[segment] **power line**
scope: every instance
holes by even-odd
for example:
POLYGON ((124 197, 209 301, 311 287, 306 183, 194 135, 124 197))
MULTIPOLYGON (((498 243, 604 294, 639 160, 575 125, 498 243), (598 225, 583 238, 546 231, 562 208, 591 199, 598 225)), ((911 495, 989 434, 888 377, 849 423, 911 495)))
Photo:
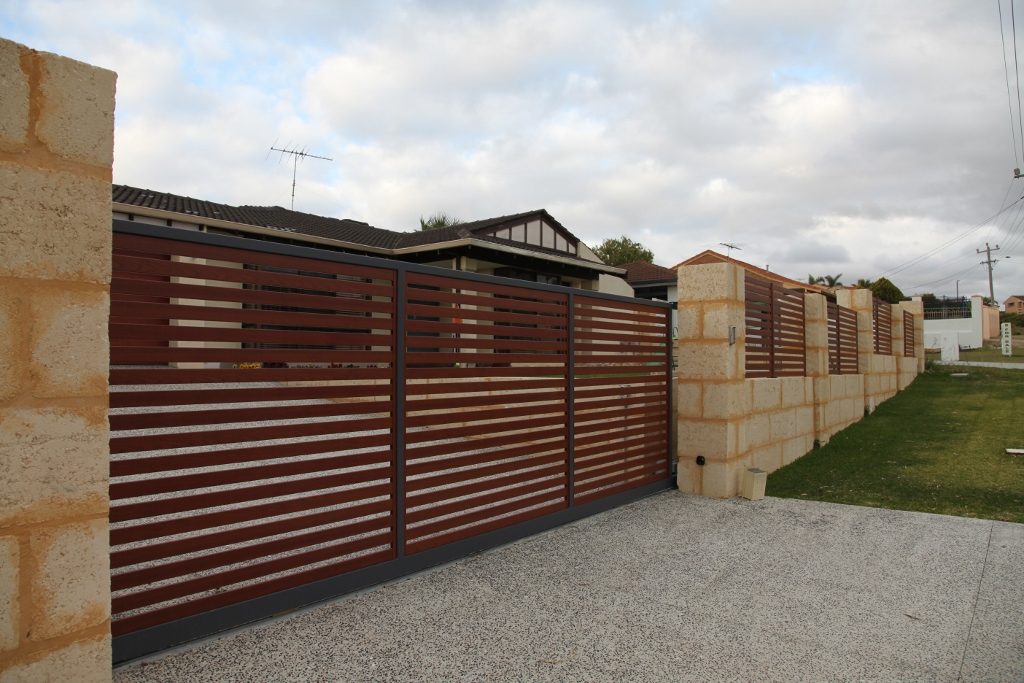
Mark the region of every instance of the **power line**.
POLYGON ((978 223, 962 233, 944 243, 917 257, 880 273, 876 278, 901 272, 929 258, 936 253, 954 244, 987 225, 993 220, 1011 208, 1020 203, 1024 199, 1023 195, 1010 204, 1005 206, 1006 199, 1012 186, 1012 182, 1003 198, 1004 205, 998 212, 978 223))
MULTIPOLYGON (((1024 145, 1024 122, 1020 115, 1022 111, 1021 106, 1019 69, 1015 24, 1015 12, 1013 0, 1010 0, 1011 10, 1011 19, 1013 43, 1015 67, 1015 72, 1018 106, 1018 123, 1021 135, 1021 144, 1024 145)), ((1024 154, 1024 148, 1022 148, 1022 154, 1024 154)))
POLYGON ((923 287, 935 286, 943 284, 955 279, 961 275, 965 274, 973 270, 977 267, 976 264, 972 264, 971 266, 963 270, 933 281, 918 284, 913 286, 912 289, 917 290, 923 287))
MULTIPOLYGON (((1008 68, 1006 57, 1004 29, 1004 23, 1001 8, 1001 0, 997 0, 997 6, 999 10, 1000 32, 1002 48, 1002 53, 1004 65, 1004 73, 1008 99, 1008 104, 1009 122, 1013 144, 1013 152, 1015 168, 1019 168, 1020 164, 1017 145, 1016 133, 1013 126, 1014 121, 1012 107, 1012 101, 1009 83, 1008 68)), ((1024 150, 1024 137, 1022 137, 1021 144, 1024 150)))

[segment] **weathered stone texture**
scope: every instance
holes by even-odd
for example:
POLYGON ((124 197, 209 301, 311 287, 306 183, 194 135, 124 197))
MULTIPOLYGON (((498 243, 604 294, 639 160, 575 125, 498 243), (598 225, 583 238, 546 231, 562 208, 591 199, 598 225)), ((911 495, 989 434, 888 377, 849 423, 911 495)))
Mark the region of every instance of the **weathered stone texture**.
POLYGON ((111 645, 109 636, 76 642, 49 654, 46 658, 11 667, 0 674, 0 683, 96 683, 109 682, 111 678, 111 645))
POLYGON ((0 164, 0 238, 4 246, 4 257, 0 262, 0 276, 81 281, 96 283, 109 283, 111 266, 110 185, 108 181, 63 172, 0 164))
POLYGON ((109 583, 109 549, 106 519, 49 529, 45 528, 35 531, 31 538, 31 551, 37 569, 32 578, 32 623, 31 640, 41 640, 62 635, 103 623, 110 615, 109 597, 96 588, 109 583))
POLYGON ((0 444, 0 521, 26 513, 27 509, 49 501, 54 507, 53 512, 60 515, 62 502, 72 499, 106 499, 108 483, 108 434, 103 407, 98 405, 91 416, 59 408, 10 408, 0 414, 0 432, 5 438, 0 444))
POLYGON ((9 399, 17 394, 21 389, 21 379, 24 369, 24 363, 20 353, 20 346, 17 341, 18 335, 22 330, 18 320, 18 315, 23 303, 21 295, 11 286, 4 287, 0 282, 0 402, 9 399))
POLYGON ((29 114, 29 87, 28 78, 21 66, 21 56, 24 49, 12 42, 0 38, 0 113, 0 146, 21 145, 25 143, 28 128, 29 114))
POLYGON ((80 291, 52 290, 35 293, 32 298, 32 318, 34 329, 32 348, 32 374, 35 382, 34 395, 41 397, 102 397, 106 395, 109 353, 108 331, 109 295, 104 291, 80 291))
POLYGON ((0 537, 0 652, 13 650, 19 643, 18 626, 20 617, 18 604, 19 570, 20 556, 18 539, 14 537, 0 537))
POLYGON ((39 138, 53 153, 65 158, 109 169, 113 163, 112 150, 114 99, 116 73, 50 54, 41 53, 42 69, 41 93, 44 104, 36 131, 39 138))

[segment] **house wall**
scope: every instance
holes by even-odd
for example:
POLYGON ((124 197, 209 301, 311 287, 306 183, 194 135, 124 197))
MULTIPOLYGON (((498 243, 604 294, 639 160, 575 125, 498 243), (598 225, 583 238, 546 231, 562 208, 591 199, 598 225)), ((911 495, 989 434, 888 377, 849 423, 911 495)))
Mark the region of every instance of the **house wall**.
POLYGON ((110 604, 108 544, 108 447, 107 400, 111 182, 115 73, 0 39, 0 225, 0 429, 0 681, 109 681, 111 677, 109 620, 110 604))
POLYGON ((1020 299, 1015 297, 1009 297, 1004 303, 1005 312, 1010 313, 1024 313, 1024 299, 1020 299))
POLYGON ((959 346, 964 349, 982 348, 983 342, 983 297, 975 295, 971 297, 971 318, 943 320, 924 320, 924 339, 926 348, 941 348, 943 336, 954 336, 957 340, 959 346))
MULTIPOLYGON (((744 271, 733 264, 717 263, 679 267, 678 293, 677 388, 676 394, 678 485, 685 492, 715 497, 732 497, 738 493, 741 474, 746 468, 755 467, 770 472, 794 461, 857 420, 911 381, 923 364, 923 343, 917 343, 912 359, 873 354, 871 339, 871 292, 853 289, 840 304, 857 310, 860 373, 853 375, 828 375, 827 303, 821 294, 805 293, 806 374, 802 377, 745 378, 744 271), (735 343, 729 344, 729 327, 735 327, 735 343)), ((893 312, 900 320, 900 335, 893 345, 902 354, 902 307, 893 312)))

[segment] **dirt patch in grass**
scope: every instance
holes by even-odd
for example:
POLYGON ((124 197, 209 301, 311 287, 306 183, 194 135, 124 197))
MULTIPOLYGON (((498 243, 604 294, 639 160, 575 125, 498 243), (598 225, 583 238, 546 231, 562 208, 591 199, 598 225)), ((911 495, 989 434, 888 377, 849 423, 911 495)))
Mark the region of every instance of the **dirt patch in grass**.
POLYGON ((1005 448, 1024 448, 1024 378, 1020 371, 970 367, 967 377, 953 377, 967 368, 941 367, 925 372, 906 390, 880 406, 875 413, 833 437, 830 443, 768 477, 767 495, 1010 521, 1024 523, 1024 457, 1007 456, 1005 448))

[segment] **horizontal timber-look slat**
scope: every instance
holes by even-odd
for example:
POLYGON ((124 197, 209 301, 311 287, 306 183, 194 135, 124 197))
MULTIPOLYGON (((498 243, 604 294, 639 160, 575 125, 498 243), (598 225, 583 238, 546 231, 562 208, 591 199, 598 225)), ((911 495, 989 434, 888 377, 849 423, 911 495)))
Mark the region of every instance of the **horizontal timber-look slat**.
POLYGON ((893 355, 892 342, 892 305, 873 297, 872 320, 874 353, 884 355, 893 355))
POLYGON ((373 583, 372 576, 393 577, 494 545, 669 486, 670 305, 286 244, 115 221, 110 325, 111 547, 114 659, 123 661, 303 604, 334 594, 373 583))
POLYGON ((915 325, 914 316, 908 311, 902 311, 903 329, 903 342, 904 346, 903 353, 904 357, 913 357, 915 354, 915 325))
POLYGON ((788 289, 779 284, 747 273, 745 279, 745 340, 746 374, 747 378, 802 376, 806 375, 804 295, 802 291, 788 289))

